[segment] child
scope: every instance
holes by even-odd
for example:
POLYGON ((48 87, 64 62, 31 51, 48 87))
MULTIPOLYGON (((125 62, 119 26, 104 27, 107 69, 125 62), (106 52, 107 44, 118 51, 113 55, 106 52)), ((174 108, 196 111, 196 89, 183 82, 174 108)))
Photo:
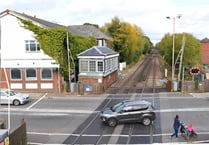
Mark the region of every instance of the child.
POLYGON ((191 123, 188 127, 188 131, 192 132, 196 132, 195 131, 193 127, 191 123))

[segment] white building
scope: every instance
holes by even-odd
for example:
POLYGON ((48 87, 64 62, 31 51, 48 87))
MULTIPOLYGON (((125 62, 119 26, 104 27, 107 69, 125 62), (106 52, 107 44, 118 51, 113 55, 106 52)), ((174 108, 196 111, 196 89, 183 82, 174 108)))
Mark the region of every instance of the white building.
MULTIPOLYGON (((0 49, 1 53, 0 60, 0 69, 1 67, 0 76, 0 88, 8 88, 7 81, 9 84, 11 89, 29 92, 58 92, 62 91, 62 77, 59 71, 59 66, 54 59, 45 54, 39 46, 39 42, 35 38, 35 34, 31 31, 24 28, 22 23, 20 22, 19 18, 32 21, 34 24, 44 28, 63 27, 67 29, 74 35, 78 35, 86 37, 91 36, 95 37, 97 42, 96 42, 98 46, 105 46, 106 42, 109 38, 103 33, 99 31, 96 27, 89 25, 77 25, 65 26, 54 23, 41 19, 21 13, 9 10, 6 10, 0 13, 0 49)), ((116 78, 116 71, 118 70, 114 70, 116 78)), ((105 84, 103 88, 107 88, 105 84)))
POLYGON ((60 92, 62 84, 61 83, 61 76, 59 73, 59 65, 55 61, 55 60, 50 57, 43 52, 39 45, 38 41, 34 38, 35 34, 32 32, 22 27, 22 24, 18 18, 29 20, 38 25, 42 27, 55 27, 60 25, 52 23, 33 17, 23 14, 9 10, 0 13, 0 48, 1 54, 0 58, 1 76, 1 88, 8 88, 7 82, 9 82, 11 89, 16 90, 26 91, 41 92, 60 92))

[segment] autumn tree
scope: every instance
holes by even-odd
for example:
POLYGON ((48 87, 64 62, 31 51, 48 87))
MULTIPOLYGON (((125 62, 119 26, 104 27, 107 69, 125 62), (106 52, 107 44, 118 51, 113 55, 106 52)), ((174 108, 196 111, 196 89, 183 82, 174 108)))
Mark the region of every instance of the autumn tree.
POLYGON ((133 25, 127 22, 121 22, 119 18, 118 17, 114 17, 111 23, 107 23, 102 27, 99 29, 102 31, 110 37, 112 42, 112 48, 116 51, 120 53, 120 58, 119 56, 120 61, 125 61, 129 64, 133 62, 139 61, 138 60, 140 56, 144 51, 145 48, 149 47, 153 46, 152 45, 149 40, 148 37, 145 38, 141 28, 136 25, 133 25))
MULTIPOLYGON (((195 66, 200 66, 201 54, 201 45, 198 39, 193 36, 190 34, 186 33, 185 36, 186 39, 185 44, 184 50, 183 61, 184 66, 190 66, 188 67, 195 66)), ((168 33, 164 35, 164 36, 157 46, 158 46, 159 49, 162 56, 163 56, 167 63, 171 65, 172 61, 172 59, 173 35, 172 35, 168 33)), ((175 43, 174 60, 176 60, 177 56, 182 45, 182 40, 183 34, 175 34, 175 43)))

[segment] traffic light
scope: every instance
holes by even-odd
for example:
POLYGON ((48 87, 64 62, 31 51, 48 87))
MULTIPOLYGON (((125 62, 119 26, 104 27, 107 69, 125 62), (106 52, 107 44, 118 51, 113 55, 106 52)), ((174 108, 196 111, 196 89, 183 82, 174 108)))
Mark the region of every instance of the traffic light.
POLYGON ((200 68, 198 67, 193 67, 191 68, 190 69, 190 75, 199 75, 200 73, 200 68))

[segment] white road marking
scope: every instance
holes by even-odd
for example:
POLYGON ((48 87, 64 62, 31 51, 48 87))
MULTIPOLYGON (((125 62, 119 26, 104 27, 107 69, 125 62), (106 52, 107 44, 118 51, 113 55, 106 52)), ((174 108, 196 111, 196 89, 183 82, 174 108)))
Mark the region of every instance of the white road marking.
POLYGON ((44 94, 44 95, 35 102, 30 106, 25 109, 28 110, 30 109, 44 98, 46 97, 47 93, 44 94))
POLYGON ((202 112, 209 111, 209 108, 180 108, 178 109, 164 109, 156 110, 156 112, 164 113, 169 112, 196 112, 194 111, 202 112))
MULTIPOLYGON (((100 111, 84 110, 74 110, 68 109, 70 110, 58 109, 32 109, 28 110, 22 109, 17 109, 13 108, 12 110, 11 108, 11 113, 16 115, 20 115, 28 113, 30 113, 26 115, 35 114, 37 114, 37 116, 40 114, 47 114, 45 115, 49 114, 49 115, 54 113, 55 114, 59 114, 63 115, 63 114, 67 115, 74 114, 78 115, 85 114, 99 113, 100 111)), ((7 108, 3 109, 0 111, 2 115, 3 114, 7 114, 7 109, 5 109, 7 108)))
MULTIPOLYGON (((63 110, 65 109, 32 109, 28 108, 30 109, 18 108, 11 108, 11 111, 14 112, 32 112, 36 113, 34 112, 47 113, 62 113, 79 114, 87 114, 98 113, 101 111, 85 110, 81 110, 67 109, 63 110)), ((201 108, 186 108, 170 109, 165 109, 155 110, 155 112, 165 113, 172 112, 205 112, 209 111, 209 108, 203 108, 199 107, 201 108)), ((2 108, 0 112, 2 112, 2 113, 7 111, 7 108, 2 108)), ((6 114, 5 112, 4 114, 6 114)))
POLYGON ((43 145, 43 143, 36 143, 28 142, 28 144, 35 145, 43 145))
MULTIPOLYGON (((79 136, 81 135, 79 134, 62 133, 50 133, 34 132, 27 132, 27 134, 32 135, 40 135, 55 136, 79 136)), ((112 137, 110 136, 117 137, 129 137, 128 133, 127 135, 123 134, 105 134, 101 136, 108 137, 112 137)), ((98 134, 84 134, 80 136, 86 137, 97 137, 101 135, 98 134)), ((168 136, 172 134, 172 131, 171 133, 155 134, 152 135, 156 137, 159 136, 168 136)), ((132 134, 133 137, 147 137, 151 135, 149 134, 142 134, 134 135, 132 134)), ((209 134, 209 132, 197 132, 197 134, 209 134)))

